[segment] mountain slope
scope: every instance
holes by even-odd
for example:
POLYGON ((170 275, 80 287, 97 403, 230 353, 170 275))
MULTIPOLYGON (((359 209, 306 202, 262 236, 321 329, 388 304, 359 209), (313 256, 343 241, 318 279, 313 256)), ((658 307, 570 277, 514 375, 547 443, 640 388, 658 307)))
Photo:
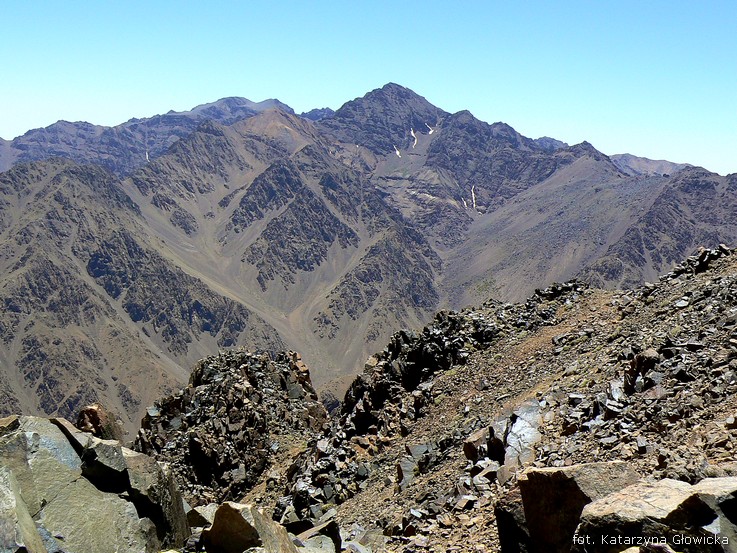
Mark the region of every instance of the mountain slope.
POLYGON ((122 192, 114 176, 102 169, 59 160, 33 164, 21 164, 0 176, 3 277, 0 282, 0 297, 4 306, 1 325, 4 344, 2 364, 3 414, 12 411, 55 413, 71 418, 82 405, 100 400, 131 422, 154 397, 185 379, 190 365, 208 350, 246 342, 272 350, 284 345, 274 330, 242 306, 222 296, 168 262, 153 250, 141 225, 139 208, 122 192))
MULTIPOLYGON (((492 296, 503 301, 525 298, 536 288, 577 275, 603 286, 629 286, 658 274, 695 247, 737 242, 735 176, 721 177, 693 167, 671 174, 631 175, 588 143, 569 146, 553 139, 530 140, 505 123, 486 124, 465 111, 450 115, 406 88, 391 83, 314 120, 297 116, 277 101, 258 104, 231 97, 187 112, 131 121, 115 129, 64 123, 26 134, 27 156, 72 156, 94 163, 85 166, 57 159, 17 164, 0 176, 0 248, 5 275, 0 288, 7 306, 2 323, 7 346, 1 366, 0 388, 7 404, 31 412, 70 412, 82 402, 101 397, 134 421, 156 391, 181 382, 194 361, 227 346, 272 349, 285 346, 302 353, 318 386, 341 390, 367 357, 398 328, 422 326, 437 309, 477 303, 492 296), (47 365, 50 387, 32 364, 47 365), (153 375, 150 390, 144 384, 146 370, 153 375), (66 359, 53 369, 51 358, 66 359)), ((6 141, 0 152, 19 152, 6 141)))
POLYGON ((390 206, 363 176, 333 158, 330 146, 311 123, 281 111, 270 111, 228 127, 206 126, 177 144, 170 154, 148 165, 123 183, 124 188, 141 207, 149 227, 166 239, 167 255, 188 267, 188 271, 214 283, 256 311, 289 338, 289 344, 311 358, 317 381, 324 382, 328 374, 346 373, 346 365, 356 366, 368 353, 365 337, 369 331, 373 340, 386 337, 390 326, 418 323, 437 307, 438 293, 434 290, 435 272, 440 267, 437 255, 421 235, 408 228, 400 213, 390 206), (368 330, 356 331, 356 324, 368 330))
POLYGON ((737 203, 734 192, 737 181, 734 177, 721 177, 700 168, 686 168, 670 179, 663 179, 663 186, 649 192, 653 201, 643 207, 643 211, 636 220, 617 241, 611 244, 605 253, 587 267, 583 274, 591 281, 600 285, 627 287, 637 286, 645 278, 652 280, 660 273, 664 272, 697 247, 706 244, 712 247, 721 243, 732 243, 737 235, 737 203))

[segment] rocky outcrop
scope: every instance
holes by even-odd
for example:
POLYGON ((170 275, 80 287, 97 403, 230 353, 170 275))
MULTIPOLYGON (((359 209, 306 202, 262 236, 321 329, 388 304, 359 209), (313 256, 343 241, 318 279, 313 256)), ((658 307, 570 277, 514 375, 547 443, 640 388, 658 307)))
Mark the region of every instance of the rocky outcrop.
MULTIPOLYGON (((530 469, 524 472, 518 481, 524 513, 525 525, 530 541, 530 551, 553 553, 566 553, 570 550, 582 510, 590 503, 636 482, 639 478, 638 474, 622 462, 581 464, 569 467, 530 469)), ((507 535, 519 533, 519 530, 499 525, 500 540, 504 551, 513 551, 514 547, 510 540, 506 540, 507 535)))
POLYGON ((136 449, 168 463, 186 499, 194 506, 239 498, 255 484, 269 465, 270 456, 279 449, 279 436, 299 434, 302 440, 315 435, 327 421, 327 413, 311 384, 308 369, 296 353, 258 354, 241 351, 230 351, 204 359, 193 370, 188 387, 171 396, 162 399, 149 408, 135 442, 136 449))
POLYGON ((103 439, 110 439, 119 441, 123 441, 123 430, 121 425, 112 414, 99 403, 95 403, 84 407, 77 416, 76 427, 83 431, 92 434, 96 437, 103 439))
POLYGON ((189 534, 183 502, 170 474, 152 459, 123 447, 116 441, 99 439, 78 430, 65 420, 14 416, 0 420, 0 545, 3 551, 102 553, 108 552, 155 553, 166 547, 181 547, 189 534))
POLYGON ((260 512, 255 507, 231 502, 225 502, 216 510, 212 526, 202 532, 202 543, 207 553, 241 553, 252 548, 257 548, 264 553, 298 553, 297 549, 284 528, 270 520, 260 512))
MULTIPOLYGON (((585 287, 575 282, 540 289, 526 304, 513 305, 489 302, 483 315, 477 312, 441 312, 422 332, 402 331, 395 334, 386 348, 368 359, 363 375, 356 378, 346 394, 328 435, 314 443, 310 449, 298 457, 289 473, 288 494, 280 500, 275 510, 275 518, 286 525, 315 525, 332 504, 339 505, 367 488, 373 469, 367 458, 381 456, 395 441, 406 436, 409 428, 432 411, 439 393, 434 390, 434 380, 445 372, 465 364, 472 352, 484 351, 506 336, 556 323, 556 309, 584 291, 585 287)), ((396 493, 407 490, 418 475, 427 474, 452 456, 454 449, 463 447, 472 462, 468 473, 456 485, 434 490, 426 496, 422 507, 412 515, 385 521, 385 532, 392 535, 406 535, 416 530, 418 519, 431 520, 450 510, 464 510, 491 498, 491 484, 503 473, 505 481, 535 457, 535 445, 540 437, 537 429, 541 422, 539 405, 531 400, 522 404, 494 422, 470 426, 470 432, 477 438, 468 438, 464 446, 464 432, 454 429, 425 442, 407 442, 400 455, 383 460, 391 465, 396 493)))

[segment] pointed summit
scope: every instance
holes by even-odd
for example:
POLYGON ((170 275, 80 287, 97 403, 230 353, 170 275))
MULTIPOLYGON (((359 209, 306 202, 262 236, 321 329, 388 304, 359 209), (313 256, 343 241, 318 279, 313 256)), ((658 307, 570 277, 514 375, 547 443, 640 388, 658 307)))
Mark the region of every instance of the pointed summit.
POLYGON ((373 90, 362 97, 346 103, 331 118, 320 122, 322 126, 330 131, 339 141, 357 144, 368 148, 378 155, 394 152, 394 144, 401 149, 410 144, 412 128, 417 132, 427 132, 427 125, 433 127, 448 114, 430 103, 423 97, 409 89, 393 83, 389 83, 381 88, 373 90))

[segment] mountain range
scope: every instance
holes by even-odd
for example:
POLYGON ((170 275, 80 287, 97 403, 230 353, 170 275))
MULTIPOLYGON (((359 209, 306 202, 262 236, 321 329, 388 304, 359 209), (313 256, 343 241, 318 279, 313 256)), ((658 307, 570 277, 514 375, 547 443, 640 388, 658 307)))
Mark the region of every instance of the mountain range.
POLYGON ((721 176, 704 169, 624 155, 608 157, 586 142, 571 146, 551 138, 529 139, 504 123, 485 124, 467 111, 449 114, 407 88, 392 83, 332 110, 317 110, 299 115, 276 99, 258 103, 231 97, 184 112, 132 120, 113 128, 63 121, 0 144, 0 243, 2 266, 0 332, 5 345, 0 356, 0 411, 72 415, 83 405, 98 400, 120 414, 131 429, 152 400, 182 385, 195 361, 222 348, 239 345, 270 351, 288 348, 301 352, 319 388, 342 390, 368 357, 398 328, 422 326, 438 310, 480 303, 491 297, 504 301, 524 299, 537 287, 576 276, 600 286, 623 287, 653 279, 700 246, 734 243, 737 232, 737 175, 721 176))

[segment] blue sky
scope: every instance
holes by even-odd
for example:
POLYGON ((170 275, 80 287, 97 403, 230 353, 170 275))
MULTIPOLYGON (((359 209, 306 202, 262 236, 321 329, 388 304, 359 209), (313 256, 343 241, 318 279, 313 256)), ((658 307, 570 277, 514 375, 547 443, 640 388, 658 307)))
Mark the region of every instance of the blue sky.
POLYGON ((320 2, 128 1, 104 2, 3 0, 0 4, 0 136, 7 139, 60 119, 114 125, 132 118, 185 109, 226 96, 242 96, 257 101, 275 96, 299 112, 324 105, 334 108, 390 81, 407 86, 449 112, 467 109, 487 122, 504 121, 531 138, 547 135, 572 143, 587 140, 607 154, 627 152, 651 158, 693 163, 723 174, 737 172, 737 1, 641 1, 417 2, 320 2))

